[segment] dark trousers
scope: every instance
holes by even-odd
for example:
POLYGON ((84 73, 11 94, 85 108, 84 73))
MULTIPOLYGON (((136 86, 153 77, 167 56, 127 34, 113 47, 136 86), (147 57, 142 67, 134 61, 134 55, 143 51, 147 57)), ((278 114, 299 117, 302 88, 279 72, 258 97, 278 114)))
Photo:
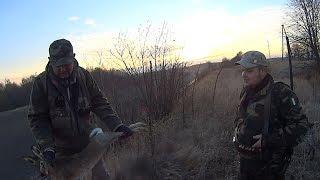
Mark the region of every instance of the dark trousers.
POLYGON ((250 159, 240 158, 240 180, 284 180, 284 173, 277 172, 273 172, 269 170, 269 166, 268 162, 262 160, 250 159))

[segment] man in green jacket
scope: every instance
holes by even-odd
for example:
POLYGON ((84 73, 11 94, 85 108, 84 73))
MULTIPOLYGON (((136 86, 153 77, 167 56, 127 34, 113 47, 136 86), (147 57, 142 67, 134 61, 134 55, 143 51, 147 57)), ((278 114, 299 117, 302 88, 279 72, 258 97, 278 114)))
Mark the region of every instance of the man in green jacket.
POLYGON ((244 54, 240 61, 236 62, 242 67, 242 74, 245 84, 240 96, 240 102, 235 122, 236 126, 234 140, 235 145, 240 155, 240 180, 276 180, 284 179, 284 175, 290 161, 294 146, 298 144, 311 126, 306 116, 303 112, 297 96, 286 84, 279 82, 274 82, 273 78, 269 73, 269 64, 266 59, 265 55, 257 51, 249 51, 244 54))
MULTIPOLYGON (((88 144, 91 138, 100 133, 102 133, 102 129, 96 126, 92 113, 99 117, 111 131, 123 132, 122 138, 127 138, 133 134, 132 130, 122 123, 88 71, 79 66, 74 54, 72 45, 68 40, 60 39, 53 42, 49 48, 49 61, 44 72, 38 75, 34 81, 30 99, 30 106, 28 116, 31 130, 39 148, 42 152, 44 159, 48 164, 52 164, 58 156, 68 156, 82 151, 88 144)), ((92 170, 92 175, 93 179, 106 179, 108 175, 104 167, 101 159, 92 170)))

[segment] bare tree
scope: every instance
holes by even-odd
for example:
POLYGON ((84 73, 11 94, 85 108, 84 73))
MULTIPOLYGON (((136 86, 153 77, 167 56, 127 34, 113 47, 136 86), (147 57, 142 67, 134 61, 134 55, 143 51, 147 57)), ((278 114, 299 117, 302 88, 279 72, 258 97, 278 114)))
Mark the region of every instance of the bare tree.
POLYGON ((180 97, 181 91, 185 83, 184 77, 185 63, 181 63, 179 55, 176 54, 174 45, 171 45, 172 40, 170 36, 170 32, 166 22, 155 32, 151 30, 151 25, 139 29, 138 39, 134 40, 130 39, 126 34, 120 33, 112 50, 110 50, 112 57, 119 61, 119 63, 125 70, 135 81, 140 94, 141 98, 143 104, 151 115, 153 119, 159 119, 169 114, 173 107, 176 100, 180 97))
POLYGON ((291 35, 294 41, 295 42, 300 44, 308 49, 320 67, 320 46, 319 42, 320 20, 320 0, 289 0, 290 19, 291 19, 290 25, 291 29, 291 35))
POLYGON ((183 89, 185 86, 185 63, 181 63, 179 55, 177 55, 175 46, 172 44, 171 33, 166 23, 164 23, 158 30, 152 30, 150 24, 139 29, 137 39, 133 39, 125 34, 121 32, 115 41, 113 48, 110 51, 111 57, 117 61, 121 67, 123 67, 127 73, 134 81, 140 97, 136 105, 140 105, 146 114, 146 120, 149 127, 150 151, 153 158, 155 151, 155 134, 154 125, 158 119, 159 120, 166 116, 170 113, 179 97, 183 94, 183 89))
POLYGON ((293 59, 298 60, 306 60, 311 58, 309 53, 308 50, 309 49, 305 49, 307 48, 298 43, 293 43, 291 46, 292 51, 292 55, 293 59))

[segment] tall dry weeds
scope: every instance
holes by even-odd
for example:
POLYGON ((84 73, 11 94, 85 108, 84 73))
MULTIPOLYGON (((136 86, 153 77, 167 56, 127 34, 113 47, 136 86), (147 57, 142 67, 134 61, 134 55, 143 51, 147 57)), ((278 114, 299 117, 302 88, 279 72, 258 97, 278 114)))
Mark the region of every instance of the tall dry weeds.
MULTIPOLYGON (((115 179, 237 179, 239 166, 237 153, 234 149, 233 145, 231 141, 233 133, 233 121, 235 117, 235 113, 239 98, 239 94, 242 88, 242 81, 239 68, 227 68, 222 71, 219 80, 216 85, 215 111, 212 114, 212 102, 213 86, 218 70, 212 72, 197 83, 194 95, 194 100, 187 99, 181 104, 177 104, 175 111, 171 115, 156 123, 155 128, 156 143, 154 160, 148 156, 148 142, 143 134, 138 135, 122 146, 115 147, 113 152, 110 152, 106 157, 108 166, 112 175, 115 179), (181 114, 182 110, 185 114, 184 121, 181 120, 181 114), (186 124, 183 129, 182 122, 186 124), (193 100, 194 108, 191 104, 193 100)), ((295 90, 310 121, 315 123, 319 123, 320 113, 319 92, 318 86, 320 78, 319 74, 309 71, 307 71, 313 74, 296 74, 295 79, 295 90)), ((319 149, 317 149, 314 160, 310 161, 306 155, 307 145, 305 142, 296 147, 287 175, 292 175, 297 179, 317 179, 320 175, 320 162, 319 149)), ((281 81, 288 82, 288 78, 284 75, 282 70, 286 68, 286 64, 282 63, 277 63, 277 69, 271 73, 277 81, 281 81)), ((316 145, 320 142, 319 124, 315 124, 314 128, 316 133, 316 145)), ((193 89, 185 92, 190 95, 193 89)))

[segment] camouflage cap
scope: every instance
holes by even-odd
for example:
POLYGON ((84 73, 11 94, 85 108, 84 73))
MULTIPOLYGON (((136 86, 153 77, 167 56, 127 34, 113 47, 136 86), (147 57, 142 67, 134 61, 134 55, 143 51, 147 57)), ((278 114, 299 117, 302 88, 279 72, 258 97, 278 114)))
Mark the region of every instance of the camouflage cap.
POLYGON ((269 67, 269 63, 266 58, 264 54, 258 51, 249 51, 245 53, 244 53, 240 61, 238 61, 234 64, 241 65, 243 68, 248 69, 256 67, 261 67, 261 66, 265 67, 269 67))
POLYGON ((49 49, 49 58, 50 64, 54 66, 58 66, 66 64, 70 64, 74 62, 75 59, 73 51, 73 47, 71 43, 71 42, 65 39, 58 39, 51 43, 49 49))

